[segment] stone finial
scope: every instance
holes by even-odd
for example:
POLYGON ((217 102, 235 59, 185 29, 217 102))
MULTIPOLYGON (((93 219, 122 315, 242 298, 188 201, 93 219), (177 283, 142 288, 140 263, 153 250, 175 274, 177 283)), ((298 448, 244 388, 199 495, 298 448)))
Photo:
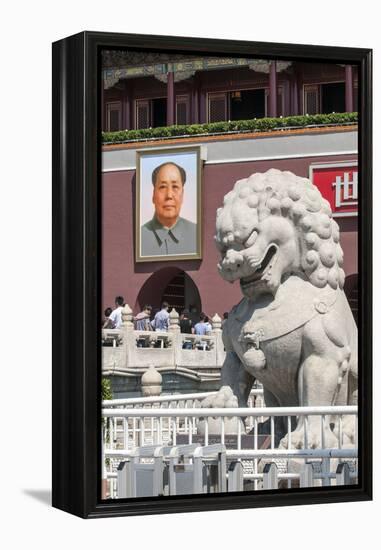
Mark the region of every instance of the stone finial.
POLYGON ((176 311, 173 307, 169 314, 169 321, 170 329, 174 329, 178 327, 179 325, 179 315, 177 311, 176 311))
POLYGON ((160 373, 156 369, 152 364, 146 372, 142 375, 141 380, 141 390, 144 397, 160 395, 162 390, 162 377, 160 373))
POLYGON ((133 314, 132 310, 128 304, 125 304, 122 311, 122 321, 123 327, 129 328, 133 327, 133 314))
POLYGON ((222 325, 222 321, 219 315, 216 313, 212 319, 212 326, 213 330, 220 329, 221 329, 222 325))

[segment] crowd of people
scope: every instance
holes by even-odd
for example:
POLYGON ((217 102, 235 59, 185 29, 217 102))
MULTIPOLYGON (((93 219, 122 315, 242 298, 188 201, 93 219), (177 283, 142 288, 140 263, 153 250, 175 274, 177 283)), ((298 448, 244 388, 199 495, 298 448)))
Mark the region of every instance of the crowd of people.
MULTIPOLYGON (((134 323, 135 330, 144 331, 155 331, 164 332, 168 331, 169 325, 169 304, 164 301, 161 306, 161 308, 154 316, 152 306, 148 304, 144 306, 143 310, 135 316, 134 323)), ((193 307, 192 315, 188 309, 184 309, 181 313, 179 322, 181 333, 189 334, 193 334, 201 336, 210 335, 212 330, 212 326, 207 315, 202 311, 198 316, 193 307)), ((104 329, 119 329, 122 325, 122 311, 125 304, 123 296, 117 296, 115 299, 115 309, 109 307, 104 310, 104 319, 102 325, 104 329)), ((229 314, 225 312, 223 316, 223 324, 226 320, 229 314)))

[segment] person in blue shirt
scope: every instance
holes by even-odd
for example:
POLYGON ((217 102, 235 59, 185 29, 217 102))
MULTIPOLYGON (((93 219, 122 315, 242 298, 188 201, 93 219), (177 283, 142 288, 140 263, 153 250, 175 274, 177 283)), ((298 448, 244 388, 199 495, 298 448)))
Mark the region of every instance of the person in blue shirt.
POLYGON ((194 333, 198 335, 209 335, 211 332, 211 326, 209 322, 208 323, 208 318, 204 313, 200 313, 200 320, 194 327, 194 333))
POLYGON ((169 305, 167 302, 163 302, 160 311, 156 313, 155 317, 152 323, 152 325, 155 331, 168 331, 169 323, 169 312, 168 314, 169 305))
POLYGON ((166 162, 155 168, 152 174, 153 193, 152 200, 155 207, 155 212, 153 218, 141 227, 141 256, 150 256, 192 254, 197 252, 197 224, 179 216, 184 197, 184 187, 186 179, 186 172, 182 167, 173 162, 166 162))

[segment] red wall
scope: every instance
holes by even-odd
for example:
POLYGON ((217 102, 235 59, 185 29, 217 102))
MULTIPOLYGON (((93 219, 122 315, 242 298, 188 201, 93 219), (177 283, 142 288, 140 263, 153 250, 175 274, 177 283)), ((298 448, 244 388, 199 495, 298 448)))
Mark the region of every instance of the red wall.
MULTIPOLYGON (((340 161, 353 159, 353 155, 343 156, 262 161, 227 164, 205 165, 203 173, 202 211, 203 237, 202 260, 196 261, 157 262, 136 264, 134 260, 135 192, 135 171, 108 172, 103 175, 102 205, 103 217, 102 267, 103 271, 103 308, 113 305, 115 296, 121 294, 136 313, 139 309, 137 298, 140 290, 151 275, 161 269, 166 268, 155 280, 155 288, 158 303, 166 285, 172 277, 176 268, 183 270, 191 277, 198 288, 202 302, 202 308, 209 316, 217 312, 221 315, 241 299, 238 283, 231 285, 218 276, 216 267, 219 257, 213 241, 215 226, 216 209, 222 205, 223 197, 233 186, 236 180, 246 177, 255 172, 263 172, 272 167, 282 170, 289 170, 300 176, 308 177, 310 163, 315 162, 340 161)), ((344 252, 344 268, 347 275, 357 273, 357 217, 336 219, 341 229, 341 241, 344 252)))

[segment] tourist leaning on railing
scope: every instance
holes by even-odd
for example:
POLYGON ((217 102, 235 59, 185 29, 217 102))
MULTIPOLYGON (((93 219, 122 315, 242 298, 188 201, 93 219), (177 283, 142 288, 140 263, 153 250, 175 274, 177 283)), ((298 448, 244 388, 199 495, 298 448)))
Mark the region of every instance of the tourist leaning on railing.
POLYGON ((102 321, 102 328, 107 329, 113 328, 112 327, 112 323, 109 317, 110 317, 111 313, 112 313, 112 309, 111 307, 107 307, 104 311, 104 317, 102 321))
POLYGON ((204 313, 200 313, 200 321, 195 325, 194 329, 194 333, 197 335, 207 335, 211 333, 211 326, 208 320, 208 318, 204 313))
POLYGON ((137 314, 134 321, 135 329, 136 330, 144 331, 148 331, 153 330, 151 324, 150 319, 152 310, 152 306, 148 305, 145 305, 143 311, 137 314))
POLYGON ((181 333, 190 334, 193 332, 193 324, 189 316, 189 311, 186 309, 184 309, 181 315, 179 323, 180 325, 180 331, 181 333))
POLYGON ((169 305, 167 302, 163 302, 162 305, 162 309, 158 312, 156 314, 154 319, 151 324, 155 331, 159 331, 164 332, 168 331, 169 323, 169 312, 168 314, 169 305))
POLYGON ((122 324, 122 312, 124 305, 124 298, 121 296, 117 296, 115 299, 115 309, 112 311, 104 325, 103 328, 108 328, 117 329, 121 328, 122 324))

